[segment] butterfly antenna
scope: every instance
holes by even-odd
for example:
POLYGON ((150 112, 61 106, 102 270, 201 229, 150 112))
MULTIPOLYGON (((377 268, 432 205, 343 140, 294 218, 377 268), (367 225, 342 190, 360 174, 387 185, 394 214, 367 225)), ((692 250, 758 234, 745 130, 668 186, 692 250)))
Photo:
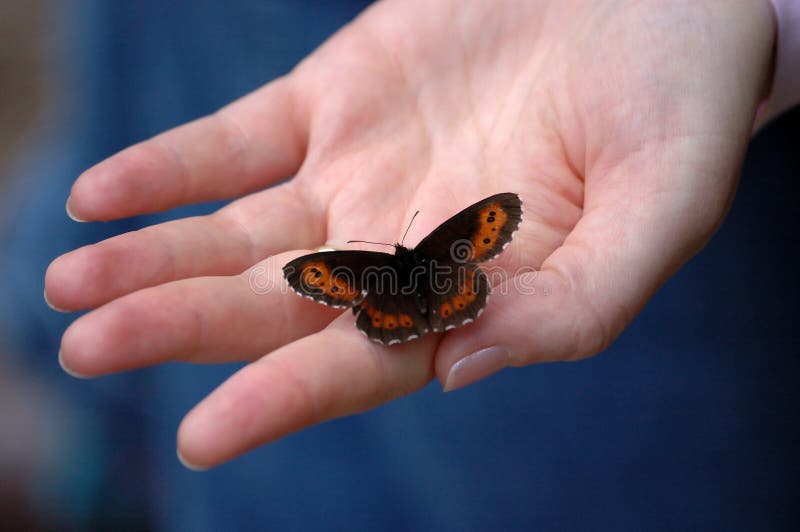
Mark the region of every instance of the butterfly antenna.
POLYGON ((406 236, 414 220, 419 213, 421 211, 417 210, 419 211, 416 211, 411 220, 405 232, 401 241, 401 247, 403 244, 406 236))
POLYGON ((377 245, 381 245, 393 247, 393 245, 391 244, 375 242, 359 240, 350 240, 345 243, 364 243, 377 245))

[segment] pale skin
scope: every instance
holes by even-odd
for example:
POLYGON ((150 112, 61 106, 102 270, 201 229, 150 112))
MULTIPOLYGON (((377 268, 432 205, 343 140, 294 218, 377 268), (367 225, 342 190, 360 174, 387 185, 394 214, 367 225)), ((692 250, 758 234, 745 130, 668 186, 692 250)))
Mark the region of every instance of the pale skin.
POLYGON ((54 260, 45 278, 47 301, 61 310, 96 309, 72 323, 62 338, 61 360, 66 370, 81 376, 98 376, 171 361, 212 363, 239 360, 251 362, 188 412, 178 432, 178 454, 192 467, 207 468, 317 422, 363 411, 418 390, 437 377, 447 390, 466 385, 501 367, 580 359, 598 354, 618 336, 656 289, 711 238, 733 197, 740 164, 771 75, 774 19, 766 0, 610 1, 387 0, 374 5, 284 77, 208 116, 131 147, 84 172, 74 184, 67 208, 82 221, 110 220, 206 200, 239 198, 212 215, 168 222, 81 248, 54 260), (473 325, 389 348, 370 342, 356 330, 352 316, 276 289, 262 294, 250 282, 255 267, 279 280, 283 263, 324 243, 342 247, 348 238, 395 242, 416 210, 421 210, 405 242, 413 246, 442 220, 487 195, 508 191, 521 194, 526 216, 513 242, 493 264, 539 288, 534 295, 496 285, 485 312, 473 325), (450 372, 457 362, 491 345, 503 347, 501 357, 450 372), (292 181, 267 188, 294 174, 292 181))

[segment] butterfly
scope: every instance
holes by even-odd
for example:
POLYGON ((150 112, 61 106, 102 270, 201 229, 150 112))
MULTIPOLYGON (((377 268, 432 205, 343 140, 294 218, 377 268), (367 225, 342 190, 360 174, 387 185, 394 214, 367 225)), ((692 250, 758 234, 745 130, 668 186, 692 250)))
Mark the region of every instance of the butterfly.
POLYGON ((477 264, 495 258, 511 241, 522 220, 522 205, 517 193, 501 193, 486 198, 466 208, 437 227, 414 248, 406 248, 400 243, 393 244, 395 254, 357 250, 325 251, 304 255, 284 265, 283 273, 290 287, 300 295, 333 307, 344 308, 351 307, 356 317, 356 325, 368 338, 385 345, 410 341, 430 332, 443 332, 475 321, 484 309, 490 290, 488 279, 477 264))

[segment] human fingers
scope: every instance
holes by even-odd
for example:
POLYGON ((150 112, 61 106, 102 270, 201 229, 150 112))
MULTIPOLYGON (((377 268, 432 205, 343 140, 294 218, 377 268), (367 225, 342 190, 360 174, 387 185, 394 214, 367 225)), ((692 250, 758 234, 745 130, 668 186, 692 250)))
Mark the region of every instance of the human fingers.
POLYGON ((287 250, 313 247, 325 240, 320 231, 319 215, 302 200, 289 183, 240 200, 211 215, 171 221, 114 237, 93 245, 82 247, 54 260, 45 274, 45 292, 48 303, 59 310, 78 310, 95 307, 136 290, 190 277, 238 274, 265 257, 287 250))
POLYGON ((88 169, 74 183, 67 205, 69 216, 82 221, 108 220, 164 210, 180 205, 235 197, 263 188, 295 173, 305 157, 307 117, 289 76, 274 81, 212 114, 166 132, 128 148, 88 169))
POLYGON ((61 345, 61 364, 72 374, 88 377, 129 370, 171 361, 202 362, 224 362, 249 360, 323 328, 341 312, 298 297, 290 292, 282 277, 281 267, 298 253, 293 252, 270 257, 240 275, 228 277, 200 277, 173 282, 137 291, 109 303, 77 319, 65 332, 61 345))
POLYGON ((417 390, 429 382, 432 377, 431 357, 437 338, 433 334, 420 340, 387 348, 368 340, 354 329, 351 315, 341 317, 323 331, 287 345, 240 370, 195 407, 184 419, 178 432, 178 451, 182 461, 190 467, 202 469, 217 465, 262 444, 269 442, 314 424, 334 418, 361 412, 417 390))

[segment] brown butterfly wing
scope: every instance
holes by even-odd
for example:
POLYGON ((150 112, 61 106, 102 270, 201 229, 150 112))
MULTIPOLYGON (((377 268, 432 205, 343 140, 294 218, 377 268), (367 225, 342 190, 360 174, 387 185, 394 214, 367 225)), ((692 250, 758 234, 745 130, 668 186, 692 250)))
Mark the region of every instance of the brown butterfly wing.
POLYGON ((289 285, 294 291, 303 296, 333 307, 342 308, 353 307, 361 303, 367 293, 369 273, 374 268, 391 268, 394 263, 394 256, 386 253, 353 250, 355 251, 333 251, 313 253, 296 258, 284 266, 283 273, 289 285))
POLYGON ((358 313, 356 325, 368 338, 385 345, 391 345, 416 339, 429 332, 428 320, 421 312, 416 303, 413 294, 383 295, 375 291, 369 291, 364 299, 353 311, 358 313))
POLYGON ((519 196, 514 193, 500 193, 484 199, 468 207, 447 220, 431 232, 415 249, 421 256, 439 261, 450 261, 459 263, 488 261, 497 256, 512 239, 522 220, 522 205, 519 196))
POLYGON ((441 267, 439 274, 435 274, 428 293, 428 320, 434 332, 441 332, 465 325, 477 319, 484 308, 490 292, 490 287, 486 276, 477 264, 468 264, 459 265, 453 264, 449 268, 441 267))

